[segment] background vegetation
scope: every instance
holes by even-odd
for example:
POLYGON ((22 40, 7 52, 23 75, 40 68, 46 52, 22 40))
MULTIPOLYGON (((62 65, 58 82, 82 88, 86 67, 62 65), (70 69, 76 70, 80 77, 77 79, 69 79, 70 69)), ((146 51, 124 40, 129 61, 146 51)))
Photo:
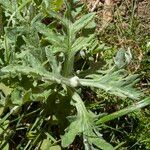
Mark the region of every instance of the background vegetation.
POLYGON ((128 0, 115 2, 111 0, 100 1, 58 0, 0 0, 0 30, 1 28, 0 50, 0 149, 13 150, 58 150, 65 149, 80 150, 84 149, 89 150, 96 150, 98 149, 111 150, 117 149, 122 150, 150 150, 150 111, 149 107, 150 100, 149 96, 150 60, 149 13, 148 9, 150 4, 149 1, 128 0))

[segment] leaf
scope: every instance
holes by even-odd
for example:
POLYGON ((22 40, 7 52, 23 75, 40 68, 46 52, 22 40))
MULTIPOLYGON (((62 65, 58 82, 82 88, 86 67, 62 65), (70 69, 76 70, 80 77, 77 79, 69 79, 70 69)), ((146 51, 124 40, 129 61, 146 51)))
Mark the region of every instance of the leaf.
POLYGON ((23 102, 22 99, 21 94, 22 96, 22 92, 20 88, 17 88, 13 89, 13 90, 11 94, 11 100, 12 104, 21 106, 23 102))
POLYGON ((52 143, 52 141, 48 138, 46 139, 44 139, 42 144, 40 148, 42 149, 40 150, 61 150, 61 147, 58 145, 53 146, 52 143))
POLYGON ((88 48, 86 47, 88 46, 92 43, 89 42, 94 38, 94 35, 92 35, 86 38, 87 37, 80 37, 77 39, 76 40, 72 46, 71 51, 76 53, 77 52, 82 49, 84 48, 88 48))
POLYGON ((58 35, 51 30, 53 29, 50 29, 45 25, 39 22, 35 22, 37 23, 34 23, 34 26, 38 32, 44 35, 46 40, 47 40, 57 47, 61 47, 63 51, 65 48, 65 46, 62 38, 60 38, 60 35, 58 35))
POLYGON ((1 74, 2 73, 5 75, 9 75, 5 77, 7 78, 8 76, 13 77, 21 75, 19 74, 23 75, 27 75, 27 77, 31 77, 35 79, 40 79, 45 82, 55 83, 60 84, 66 84, 67 86, 71 86, 70 83, 69 79, 67 78, 62 77, 61 75, 55 74, 46 70, 44 67, 36 65, 38 66, 34 68, 29 66, 23 65, 9 65, 5 67, 4 66, 1 70, 1 74))
POLYGON ((85 130, 83 138, 84 138, 84 143, 86 147, 88 144, 89 149, 92 149, 93 147, 93 146, 103 150, 115 150, 113 146, 104 140, 102 136, 97 129, 93 127, 94 128, 88 128, 88 130, 85 130))
POLYGON ((60 68, 59 68, 55 57, 53 53, 52 52, 53 50, 52 49, 54 48, 50 47, 52 48, 46 47, 45 50, 46 56, 49 62, 51 67, 52 67, 52 71, 55 75, 55 73, 58 74, 60 73, 60 68))
MULTIPOLYGON (((1 149, 4 150, 9 150, 9 144, 8 143, 1 149)), ((5 142, 4 141, 4 143, 5 143, 5 142)))
POLYGON ((40 148, 42 149, 40 150, 50 150, 51 145, 51 141, 47 138, 48 139, 44 139, 42 144, 40 148))
POLYGON ((72 105, 74 105, 76 107, 77 111, 77 117, 73 116, 74 120, 69 126, 66 130, 65 135, 64 135, 61 137, 62 141, 62 147, 66 147, 70 145, 74 140, 76 136, 77 135, 78 135, 86 130, 86 128, 85 130, 87 124, 88 124, 89 119, 91 119, 92 121, 92 119, 86 109, 83 102, 82 101, 82 100, 78 94, 76 92, 74 93, 71 92, 72 98, 75 102, 72 101, 72 105))
POLYGON ((63 2, 63 0, 53 0, 55 1, 51 1, 51 8, 55 11, 57 11, 61 9, 63 2))
POLYGON ((50 89, 48 90, 46 90, 40 93, 36 94, 33 93, 32 96, 32 100, 35 101, 45 101, 49 96, 52 92, 52 90, 50 89))
POLYGON ((72 30, 74 34, 80 30, 84 27, 88 25, 88 24, 93 18, 95 14, 96 13, 89 13, 83 16, 72 25, 72 30))
POLYGON ((4 108, 5 107, 0 106, 0 116, 3 114, 4 108))
POLYGON ((18 55, 16 56, 20 59, 22 59, 22 65, 18 64, 20 65, 9 65, 5 67, 4 66, 1 70, 1 72, 6 74, 9 73, 13 74, 14 75, 18 75, 18 73, 25 74, 23 75, 28 75, 34 77, 45 77, 50 79, 52 78, 50 77, 55 78, 56 75, 51 75, 54 74, 48 71, 44 68, 42 63, 40 62, 38 58, 33 56, 29 51, 24 51, 18 55))
POLYGON ((129 64, 132 58, 132 56, 130 50, 126 51, 124 49, 120 49, 117 53, 116 58, 115 56, 114 61, 116 65, 118 68, 122 68, 126 65, 129 64))
POLYGON ((119 111, 113 113, 109 115, 103 117, 99 119, 96 123, 97 125, 103 123, 107 122, 114 119, 130 113, 134 111, 144 107, 150 104, 150 97, 148 97, 138 102, 137 103, 130 106, 119 111))
POLYGON ((81 85, 85 86, 89 86, 98 88, 102 89, 111 94, 113 94, 117 96, 124 97, 128 97, 132 99, 139 99, 140 95, 141 97, 141 92, 140 92, 136 90, 132 87, 134 84, 138 82, 138 75, 127 75, 127 72, 124 70, 120 70, 118 71, 108 73, 103 76, 101 76, 100 74, 99 79, 97 75, 96 78, 90 79, 80 79, 79 81, 81 85))
POLYGON ((114 147, 103 139, 99 137, 100 138, 97 137, 95 138, 89 138, 89 139, 94 145, 103 150, 115 150, 115 148, 112 148, 114 147))
POLYGON ((38 70, 28 66, 19 65, 13 66, 14 65, 11 65, 7 66, 1 69, 2 72, 5 73, 11 73, 15 75, 17 75, 17 73, 21 73, 25 75, 30 75, 39 77, 37 76, 45 76, 44 73, 47 73, 42 69, 43 70, 38 69, 38 70))
POLYGON ((1 72, 5 74, 7 74, 11 76, 17 76, 21 74, 24 75, 28 75, 26 76, 31 77, 35 79, 39 79, 39 78, 43 80, 44 81, 46 81, 58 83, 60 84, 62 82, 67 83, 66 79, 64 82, 62 79, 62 77, 58 76, 59 77, 55 77, 58 75, 51 74, 53 73, 47 71, 43 68, 34 68, 27 66, 22 65, 18 65, 14 66, 15 65, 10 65, 8 66, 7 66, 1 69, 1 72))
POLYGON ((8 87, 10 86, 7 86, 1 82, 0 83, 0 91, 1 89, 5 96, 6 96, 10 95, 12 91, 12 88, 8 87))
POLYGON ((74 140, 76 136, 77 135, 83 131, 81 131, 82 121, 79 119, 75 120, 77 121, 72 122, 68 128, 67 129, 65 135, 64 135, 61 137, 62 141, 61 139, 62 143, 61 142, 62 146, 63 147, 68 147, 74 140))
POLYGON ((104 150, 114 150, 113 146, 112 146, 103 139, 102 137, 95 133, 96 129, 94 127, 94 120, 96 119, 96 115, 91 112, 89 112, 87 111, 83 102, 79 95, 76 92, 72 93, 72 99, 75 101, 72 101, 72 105, 73 105, 76 107, 77 111, 77 116, 72 116, 73 119, 71 119, 72 121, 68 128, 66 130, 65 136, 64 134, 61 139, 62 139, 62 146, 65 147, 69 146, 74 140, 76 136, 77 135, 81 135, 82 133, 85 138, 86 136, 86 141, 88 142, 90 147, 91 147, 94 145, 104 150))

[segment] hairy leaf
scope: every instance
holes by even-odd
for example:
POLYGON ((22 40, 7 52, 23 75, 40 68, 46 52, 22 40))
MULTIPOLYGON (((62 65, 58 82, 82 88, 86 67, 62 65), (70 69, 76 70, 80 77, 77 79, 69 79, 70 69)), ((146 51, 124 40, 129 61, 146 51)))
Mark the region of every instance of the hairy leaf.
POLYGON ((133 88, 132 86, 136 83, 138 82, 138 75, 127 75, 127 72, 124 70, 120 70, 118 71, 112 72, 105 74, 107 75, 101 76, 100 74, 99 79, 97 75, 96 78, 90 79, 80 79, 80 84, 84 86, 90 86, 102 89, 109 93, 114 94, 121 97, 129 97, 133 99, 139 99, 141 93, 133 88))
POLYGON ((66 130, 66 132, 64 136, 62 136, 62 146, 65 147, 69 146, 74 140, 76 136, 76 135, 80 135, 82 133, 86 139, 90 146, 94 145, 104 150, 114 150, 114 148, 102 138, 102 137, 95 133, 96 128, 94 126, 94 121, 96 118, 96 116, 92 113, 87 111, 82 100, 79 95, 75 92, 74 92, 72 96, 73 102, 72 100, 72 105, 74 105, 76 107, 77 111, 77 116, 72 118, 74 120, 66 130))

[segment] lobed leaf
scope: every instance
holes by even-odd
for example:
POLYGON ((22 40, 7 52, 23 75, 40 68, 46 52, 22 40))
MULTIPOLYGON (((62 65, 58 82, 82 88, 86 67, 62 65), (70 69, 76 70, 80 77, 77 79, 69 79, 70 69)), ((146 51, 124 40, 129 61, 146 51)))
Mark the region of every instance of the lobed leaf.
POLYGON ((75 118, 74 116, 72 122, 70 125, 67 129, 65 135, 62 136, 62 146, 65 147, 69 146, 74 140, 77 134, 78 135, 83 134, 83 137, 86 137, 86 139, 85 147, 88 142, 89 144, 90 150, 93 145, 104 150, 114 150, 113 146, 112 146, 108 143, 100 136, 95 132, 96 130, 94 126, 94 122, 96 115, 91 112, 89 112, 87 111, 83 102, 79 95, 75 92, 74 92, 72 96, 72 99, 75 101, 72 101, 72 105, 73 105, 76 107, 77 111, 77 115, 75 118))
POLYGON ((80 79, 80 84, 84 86, 89 86, 98 88, 102 89, 111 94, 113 94, 122 97, 128 97, 132 99, 139 99, 139 98, 141 95, 141 93, 133 88, 132 86, 138 81, 137 77, 139 76, 137 75, 128 75, 127 77, 127 74, 125 70, 121 70, 113 72, 105 74, 107 75, 101 76, 100 74, 99 79, 97 75, 96 78, 90 79, 80 79))
POLYGON ((66 46, 64 42, 63 41, 62 36, 55 33, 50 29, 45 26, 44 24, 37 22, 34 24, 34 26, 38 32, 44 35, 46 40, 47 40, 52 44, 56 46, 54 47, 61 47, 61 48, 63 52, 66 48, 66 46))

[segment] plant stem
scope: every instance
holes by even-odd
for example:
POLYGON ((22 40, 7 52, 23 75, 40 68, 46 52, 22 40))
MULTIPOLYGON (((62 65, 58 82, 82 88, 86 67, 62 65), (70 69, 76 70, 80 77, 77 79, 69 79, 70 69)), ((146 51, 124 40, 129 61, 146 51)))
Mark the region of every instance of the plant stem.
POLYGON ((66 77, 71 76, 73 72, 74 62, 74 55, 70 52, 71 53, 66 56, 66 60, 64 64, 64 68, 63 73, 64 77, 66 77))
POLYGON ((103 117, 99 119, 96 123, 98 125, 102 123, 104 123, 114 119, 130 113, 134 111, 144 107, 150 104, 150 97, 146 98, 145 99, 140 101, 137 103, 130 106, 119 111, 113 113, 109 115, 103 117))

